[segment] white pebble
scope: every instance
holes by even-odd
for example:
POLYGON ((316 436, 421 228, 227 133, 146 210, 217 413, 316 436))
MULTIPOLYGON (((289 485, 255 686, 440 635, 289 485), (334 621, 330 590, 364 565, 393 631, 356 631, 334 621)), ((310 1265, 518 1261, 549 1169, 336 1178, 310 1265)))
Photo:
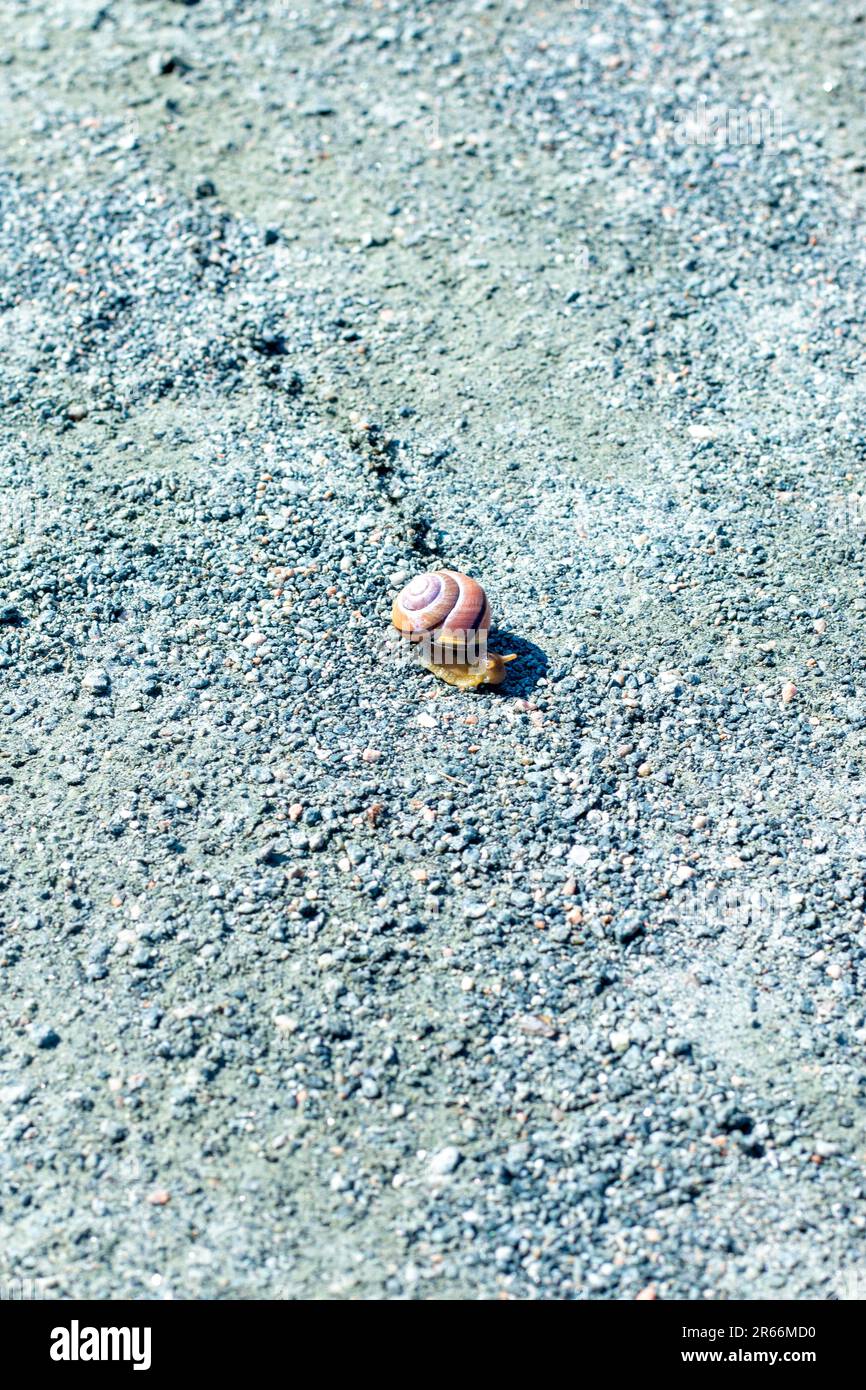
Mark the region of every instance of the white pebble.
POLYGON ((444 1176, 454 1171, 460 1163, 462 1156, 459 1150, 453 1146, 447 1146, 432 1156, 429 1166, 431 1174, 435 1176, 444 1176))
POLYGON ((82 685, 84 689, 94 694, 107 692, 110 684, 108 675, 102 668, 90 668, 84 675, 82 679, 82 685))

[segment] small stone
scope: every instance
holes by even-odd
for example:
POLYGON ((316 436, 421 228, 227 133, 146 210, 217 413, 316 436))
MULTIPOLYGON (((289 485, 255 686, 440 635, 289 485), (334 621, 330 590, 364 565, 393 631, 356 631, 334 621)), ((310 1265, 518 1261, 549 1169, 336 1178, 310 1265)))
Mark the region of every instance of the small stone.
POLYGON ((781 695, 781 700, 784 705, 788 705, 794 698, 797 693, 797 687, 792 681, 788 681, 782 686, 781 695))
POLYGON ((556 1029, 547 1018, 535 1015, 524 1015, 518 1021, 518 1026, 521 1032, 531 1035, 553 1038, 557 1036, 556 1029))
POLYGON ((110 680, 108 675, 102 668, 90 668, 84 675, 82 679, 82 688, 92 694, 97 695, 103 695, 107 693, 110 687, 110 680))
POLYGON ((152 76, 162 76, 170 74, 183 66, 173 54, 163 51, 155 51, 148 57, 148 69, 152 76))
POLYGON ((840 1151, 839 1145, 830 1141, 816 1140, 814 1147, 814 1151, 817 1156, 821 1158, 828 1158, 838 1155, 840 1151))
POLYGON ((32 1096, 32 1090, 26 1085, 22 1083, 17 1083, 0 1088, 0 1105, 8 1106, 28 1103, 32 1096))
POLYGON ((432 1156, 429 1167, 432 1175, 437 1176, 444 1176, 454 1172, 462 1160, 462 1154, 455 1146, 447 1146, 432 1156))
POLYGON ((464 904, 463 913, 466 918, 472 920, 476 920, 482 918, 487 914, 488 908, 486 904, 481 902, 469 901, 464 904))
POLYGON ((622 1053, 626 1051, 630 1045, 631 1039, 629 1032, 621 1029, 619 1030, 613 1030, 609 1035, 609 1043, 611 1050, 617 1053, 622 1053))
POLYGON ((51 1026, 35 1024, 28 1029, 29 1037, 36 1047, 42 1050, 52 1050, 58 1046, 61 1040, 59 1035, 51 1026))
POLYGON ((165 1188, 158 1188, 151 1192, 146 1199, 149 1204, 157 1206, 163 1206, 169 1203, 170 1199, 170 1194, 165 1188))
POLYGON ((506 1153, 506 1163, 511 1173, 516 1174, 529 1159, 531 1155, 531 1148, 528 1142, 520 1141, 510 1145, 506 1153))
POLYGON ((75 422, 79 422, 85 419, 88 414, 88 407, 82 403, 71 403, 67 409, 67 415, 69 419, 75 422))
POLYGON ((616 939, 623 944, 627 944, 642 934, 644 930, 644 923, 638 913, 629 911, 623 914, 616 925, 615 931, 616 939))

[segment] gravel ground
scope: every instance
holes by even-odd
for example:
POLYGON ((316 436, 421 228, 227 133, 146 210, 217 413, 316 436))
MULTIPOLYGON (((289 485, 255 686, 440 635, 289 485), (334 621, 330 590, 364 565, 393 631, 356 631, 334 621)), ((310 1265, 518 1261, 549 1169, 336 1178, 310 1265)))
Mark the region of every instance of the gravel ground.
POLYGON ((0 569, 0 1275, 44 1279, 55 1296, 251 1298, 823 1298, 866 1287, 866 1011, 866 862, 863 326, 866 15, 861 2, 565 3, 507 0, 292 1, 37 0, 0 10, 2 530, 0 569), (462 694, 391 658, 381 643, 393 593, 413 572, 462 567, 485 582, 512 664, 501 692, 462 694))

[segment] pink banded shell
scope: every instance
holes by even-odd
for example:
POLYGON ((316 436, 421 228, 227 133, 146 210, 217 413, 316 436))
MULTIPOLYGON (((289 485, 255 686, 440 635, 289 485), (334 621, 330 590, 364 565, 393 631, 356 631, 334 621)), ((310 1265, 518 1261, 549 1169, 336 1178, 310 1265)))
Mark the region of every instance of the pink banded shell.
POLYGON ((469 633, 486 634, 491 624, 490 608, 483 588, 478 582, 459 572, 442 570, 417 575, 397 596, 392 607, 392 624, 413 641, 427 634, 435 635, 439 642, 462 642, 469 633))

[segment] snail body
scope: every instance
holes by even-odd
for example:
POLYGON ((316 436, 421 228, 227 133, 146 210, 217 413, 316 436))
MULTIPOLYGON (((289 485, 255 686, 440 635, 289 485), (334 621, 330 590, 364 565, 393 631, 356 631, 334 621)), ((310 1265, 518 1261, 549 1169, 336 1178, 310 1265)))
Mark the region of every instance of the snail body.
POLYGON ((433 674, 448 683, 462 689, 474 689, 483 684, 498 685, 502 683, 506 676, 505 665, 516 659, 515 653, 503 656, 489 652, 480 662, 460 664, 444 664, 426 660, 423 656, 419 657, 421 664, 433 674))
POLYGON ((417 660, 427 669, 448 683, 463 689, 472 689, 484 684, 497 685, 505 679, 505 664, 515 659, 514 655, 501 656, 487 651, 487 637, 491 624, 490 606, 483 588, 477 581, 457 571, 439 570, 415 576, 394 599, 391 616, 393 628, 416 647, 417 660))

